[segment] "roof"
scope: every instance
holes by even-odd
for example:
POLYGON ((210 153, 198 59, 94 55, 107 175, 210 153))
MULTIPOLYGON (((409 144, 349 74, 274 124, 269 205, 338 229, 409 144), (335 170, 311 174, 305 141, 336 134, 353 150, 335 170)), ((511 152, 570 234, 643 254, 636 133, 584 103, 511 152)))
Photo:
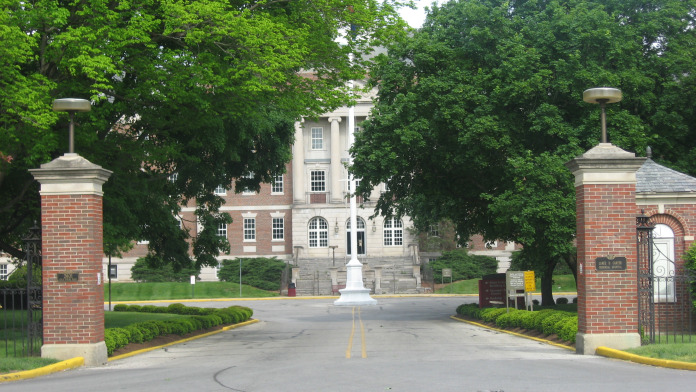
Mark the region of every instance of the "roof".
POLYGON ((648 157, 636 174, 636 193, 671 193, 696 192, 696 178, 690 176, 658 164, 648 157))

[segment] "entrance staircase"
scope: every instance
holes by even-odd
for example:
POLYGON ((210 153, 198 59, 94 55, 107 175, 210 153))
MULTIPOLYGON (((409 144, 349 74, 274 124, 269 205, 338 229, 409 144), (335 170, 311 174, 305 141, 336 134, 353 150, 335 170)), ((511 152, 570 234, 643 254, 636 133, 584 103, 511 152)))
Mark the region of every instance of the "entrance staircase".
MULTIPOLYGON (((363 266, 363 281, 364 287, 370 289, 372 294, 416 294, 425 292, 421 285, 420 266, 414 266, 413 259, 409 257, 371 259, 358 257, 363 266)), ((348 260, 338 259, 334 261, 330 258, 322 258, 320 259, 299 259, 293 273, 296 286, 296 295, 304 296, 340 295, 338 290, 345 287, 346 281, 346 264, 348 260)))

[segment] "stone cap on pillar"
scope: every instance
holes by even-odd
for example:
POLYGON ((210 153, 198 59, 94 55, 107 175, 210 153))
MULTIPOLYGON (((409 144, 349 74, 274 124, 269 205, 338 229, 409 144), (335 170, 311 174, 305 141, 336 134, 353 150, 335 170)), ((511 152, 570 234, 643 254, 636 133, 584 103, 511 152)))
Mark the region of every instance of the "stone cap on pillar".
POLYGON ((580 156, 564 164, 575 176, 575 185, 590 184, 636 184, 636 172, 643 164, 647 158, 643 157, 636 157, 634 153, 626 151, 610 143, 600 143, 580 156))
POLYGON ((75 153, 67 153, 50 162, 42 165, 40 169, 33 169, 29 170, 37 181, 41 184, 40 195, 66 195, 89 194, 103 196, 102 185, 111 176, 112 172, 90 162, 86 159, 75 153))

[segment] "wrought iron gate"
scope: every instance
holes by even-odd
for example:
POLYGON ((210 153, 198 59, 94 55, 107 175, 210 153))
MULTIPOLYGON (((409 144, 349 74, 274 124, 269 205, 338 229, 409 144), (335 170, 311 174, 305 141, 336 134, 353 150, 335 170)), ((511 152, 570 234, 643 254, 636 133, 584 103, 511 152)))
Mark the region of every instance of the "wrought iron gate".
POLYGON ((638 316, 639 330, 643 344, 673 342, 690 342, 694 331, 692 286, 694 282, 694 276, 690 271, 675 263, 675 256, 654 240, 654 226, 645 215, 641 214, 637 219, 638 292, 638 316))
POLYGON ((0 288, 0 301, 2 305, 0 322, 3 332, 1 337, 6 356, 39 356, 43 340, 41 261, 41 241, 40 230, 36 225, 30 229, 30 233, 24 240, 24 272, 26 276, 26 281, 0 288))

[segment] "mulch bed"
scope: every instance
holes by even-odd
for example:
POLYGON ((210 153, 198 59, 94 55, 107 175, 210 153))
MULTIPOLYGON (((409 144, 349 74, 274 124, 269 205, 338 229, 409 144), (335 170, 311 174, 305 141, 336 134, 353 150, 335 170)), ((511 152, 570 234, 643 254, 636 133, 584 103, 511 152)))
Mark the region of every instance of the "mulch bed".
POLYGON ((513 328, 501 328, 496 325, 492 322, 484 322, 483 320, 475 319, 468 317, 460 315, 456 315, 455 317, 463 320, 475 322, 495 329, 504 330, 531 337, 547 340, 551 342, 575 348, 575 343, 570 342, 559 338, 556 334, 546 335, 541 332, 534 330, 529 330, 517 327, 513 328))
POLYGON ((228 324, 224 325, 220 325, 207 329, 195 331, 184 335, 172 334, 159 336, 147 342, 139 343, 131 343, 114 351, 111 357, 117 356, 130 353, 134 351, 160 346, 179 341, 188 338, 197 336, 211 332, 220 330, 227 326, 233 325, 235 324, 228 324))

